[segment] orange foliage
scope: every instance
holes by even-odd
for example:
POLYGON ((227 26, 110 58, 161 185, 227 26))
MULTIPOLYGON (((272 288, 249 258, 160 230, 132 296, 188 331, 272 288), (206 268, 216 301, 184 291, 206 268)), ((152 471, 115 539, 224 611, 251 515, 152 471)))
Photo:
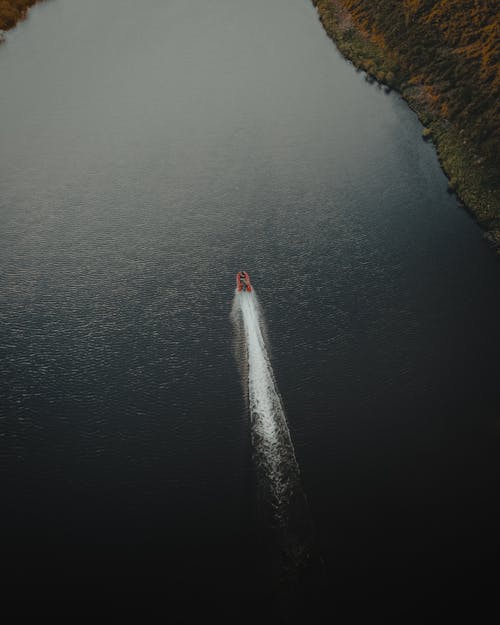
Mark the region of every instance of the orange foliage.
POLYGON ((17 22, 25 17, 28 8, 38 0, 0 0, 0 30, 7 30, 15 26, 17 22))
POLYGON ((433 109, 468 132, 494 159, 500 157, 500 0, 330 0, 349 11, 354 24, 366 37, 384 51, 385 56, 396 60, 401 81, 418 87, 433 109))

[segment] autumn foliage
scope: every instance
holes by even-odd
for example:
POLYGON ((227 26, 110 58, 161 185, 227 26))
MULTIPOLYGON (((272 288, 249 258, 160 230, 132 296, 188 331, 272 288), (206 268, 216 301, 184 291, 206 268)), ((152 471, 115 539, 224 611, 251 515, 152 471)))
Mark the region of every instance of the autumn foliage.
POLYGON ((21 19, 25 17, 27 9, 38 0, 0 0, 0 30, 7 30, 13 27, 21 19))
POLYGON ((355 25, 372 41, 392 56, 401 80, 420 87, 440 116, 464 129, 490 158, 499 158, 500 147, 500 2, 496 0, 340 0, 336 2, 348 10, 355 25))

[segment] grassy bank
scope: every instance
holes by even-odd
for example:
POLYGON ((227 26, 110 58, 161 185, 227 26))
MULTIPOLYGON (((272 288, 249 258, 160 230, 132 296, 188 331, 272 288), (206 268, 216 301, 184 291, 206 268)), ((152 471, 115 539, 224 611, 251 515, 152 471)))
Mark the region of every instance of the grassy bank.
POLYGON ((496 0, 479 0, 472 2, 460 0, 312 0, 327 33, 334 40, 342 54, 367 73, 367 77, 397 90, 417 113, 424 126, 423 137, 435 144, 440 162, 449 179, 449 187, 462 201, 485 230, 485 237, 500 255, 500 35, 496 0))
POLYGON ((39 0, 0 0, 0 31, 5 31, 14 27, 20 20, 25 18, 29 7, 36 3, 39 0))

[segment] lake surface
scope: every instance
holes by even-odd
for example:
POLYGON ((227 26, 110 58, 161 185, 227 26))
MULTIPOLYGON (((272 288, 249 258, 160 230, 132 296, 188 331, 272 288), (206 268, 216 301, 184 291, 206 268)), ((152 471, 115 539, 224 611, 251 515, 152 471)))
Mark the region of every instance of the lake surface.
POLYGON ((57 0, 36 6, 0 48, 0 140, 1 386, 0 457, 4 564, 15 587, 40 589, 97 587, 119 591, 139 586, 171 593, 168 606, 213 615, 222 623, 279 621, 289 602, 257 486, 250 422, 230 317, 237 270, 249 271, 266 321, 268 351, 283 404, 328 588, 303 607, 311 622, 319 603, 360 609, 368 599, 390 612, 393 594, 414 593, 420 603, 445 589, 466 589, 474 582, 493 583, 498 546, 499 409, 500 267, 474 222, 450 194, 432 146, 422 142, 420 122, 399 97, 371 84, 336 52, 307 0, 84 0, 57 0))

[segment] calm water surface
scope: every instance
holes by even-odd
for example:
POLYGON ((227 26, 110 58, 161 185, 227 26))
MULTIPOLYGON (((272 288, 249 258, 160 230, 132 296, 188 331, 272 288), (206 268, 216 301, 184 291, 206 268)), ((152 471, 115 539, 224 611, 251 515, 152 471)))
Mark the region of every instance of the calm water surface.
POLYGON ((498 371, 500 269, 476 225, 449 194, 432 146, 421 141, 419 121, 398 97, 368 83, 335 51, 307 0, 105 0, 58 0, 37 6, 0 49, 1 452, 3 552, 15 585, 72 584, 147 584, 190 598, 187 610, 204 594, 203 609, 223 622, 275 613, 280 574, 258 501, 248 416, 233 345, 230 315, 236 270, 249 270, 266 318, 272 361, 327 577, 332 610, 354 597, 352 609, 376 595, 383 611, 393 603, 377 591, 439 593, 443 587, 464 589, 474 580, 493 582, 500 519, 495 510, 500 461, 498 371))

